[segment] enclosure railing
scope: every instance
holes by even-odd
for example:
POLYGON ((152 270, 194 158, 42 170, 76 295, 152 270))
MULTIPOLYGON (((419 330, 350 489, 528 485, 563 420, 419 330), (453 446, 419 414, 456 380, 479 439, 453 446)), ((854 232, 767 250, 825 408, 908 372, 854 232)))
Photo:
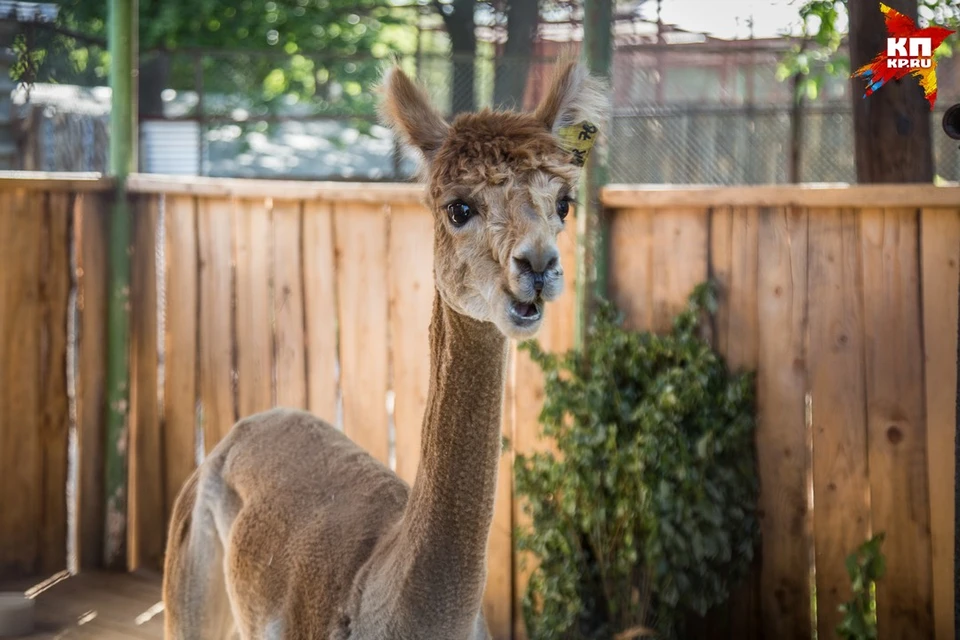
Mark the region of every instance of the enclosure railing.
MULTIPOLYGON (((712 340, 733 367, 757 370, 763 546, 754 572, 730 605, 701 625, 697 638, 811 637, 811 629, 832 638, 839 604, 850 595, 842 559, 873 532, 885 531, 888 574, 878 590, 881 637, 949 637, 952 632, 953 448, 958 273, 960 262, 960 188, 909 185, 676 188, 613 185, 602 194, 611 222, 611 295, 634 328, 663 330, 695 284, 709 277, 721 284, 721 304, 712 326, 712 340)), ((278 404, 307 408, 328 419, 411 482, 419 459, 419 427, 427 391, 427 327, 432 296, 431 219, 417 186, 167 178, 139 174, 129 181, 134 204, 128 548, 131 567, 159 567, 171 505, 181 484, 237 417, 278 404)), ((103 392, 109 183, 99 178, 30 174, 0 176, 0 511, 0 577, 97 566, 105 533, 102 508, 103 392)), ((513 550, 512 529, 525 524, 509 474, 512 454, 547 445, 536 437, 543 390, 540 372, 524 353, 512 352, 503 430, 512 443, 502 462, 489 554, 488 619, 496 638, 523 637, 518 608, 527 574, 513 550)), ((573 288, 554 307, 539 340, 549 349, 564 350, 573 343, 573 288)), ((565 232, 560 239, 564 261, 573 262, 575 240, 565 232)))

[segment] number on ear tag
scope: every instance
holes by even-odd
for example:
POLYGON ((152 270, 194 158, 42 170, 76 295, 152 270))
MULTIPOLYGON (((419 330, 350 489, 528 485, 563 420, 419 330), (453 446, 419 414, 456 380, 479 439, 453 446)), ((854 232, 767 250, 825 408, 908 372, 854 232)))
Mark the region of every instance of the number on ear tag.
POLYGON ((596 138, 600 134, 597 125, 585 120, 579 123, 559 128, 558 133, 561 140, 561 147, 573 154, 573 164, 582 167, 586 162, 590 150, 593 146, 596 138))

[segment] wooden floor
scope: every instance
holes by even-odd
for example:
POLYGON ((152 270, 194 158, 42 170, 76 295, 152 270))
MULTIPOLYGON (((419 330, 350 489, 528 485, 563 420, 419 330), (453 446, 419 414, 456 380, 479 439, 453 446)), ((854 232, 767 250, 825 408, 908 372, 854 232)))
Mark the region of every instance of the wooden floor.
MULTIPOLYGON (((42 591, 36 597, 36 633, 22 638, 39 639, 95 638, 105 640, 133 639, 150 640, 162 640, 163 616, 161 601, 161 580, 159 574, 125 574, 85 572, 79 575, 65 578, 42 591)), ((21 581, 15 584, 0 585, 0 591, 21 590, 31 593, 28 589, 31 585, 21 581)))

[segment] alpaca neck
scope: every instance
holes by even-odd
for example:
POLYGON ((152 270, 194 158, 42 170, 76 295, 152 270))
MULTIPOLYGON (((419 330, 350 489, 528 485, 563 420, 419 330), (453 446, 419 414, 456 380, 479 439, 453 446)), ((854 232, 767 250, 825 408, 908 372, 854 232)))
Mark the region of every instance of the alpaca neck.
POLYGON ((399 532, 398 552, 404 554, 398 574, 405 578, 400 600, 409 608, 433 612, 449 630, 471 628, 480 609, 485 581, 486 546, 492 521, 501 442, 501 421, 508 341, 493 324, 476 321, 452 310, 436 295, 430 330, 431 361, 429 390, 422 431, 421 460, 399 532))

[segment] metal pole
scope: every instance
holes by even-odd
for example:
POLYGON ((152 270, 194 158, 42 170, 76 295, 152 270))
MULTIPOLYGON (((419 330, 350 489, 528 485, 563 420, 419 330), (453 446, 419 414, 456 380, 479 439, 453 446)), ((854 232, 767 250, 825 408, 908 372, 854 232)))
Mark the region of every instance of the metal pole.
MULTIPOLYGON (((597 145, 589 156, 581 178, 582 208, 578 215, 577 314, 575 320, 575 344, 579 348, 583 343, 597 299, 606 298, 608 285, 608 223, 599 200, 600 189, 607 183, 607 146, 611 133, 612 117, 606 125, 608 129, 599 139, 597 145)), ((588 68, 592 74, 609 82, 611 77, 612 49, 613 0, 584 0, 583 40, 582 55, 588 68)))
POLYGON ((136 103, 134 75, 136 67, 137 0, 109 0, 108 45, 110 56, 109 82, 112 89, 109 150, 109 172, 116 182, 109 234, 109 268, 106 396, 104 564, 110 568, 124 569, 126 565, 128 422, 129 410, 129 371, 131 214, 126 185, 127 176, 136 169, 136 103))

